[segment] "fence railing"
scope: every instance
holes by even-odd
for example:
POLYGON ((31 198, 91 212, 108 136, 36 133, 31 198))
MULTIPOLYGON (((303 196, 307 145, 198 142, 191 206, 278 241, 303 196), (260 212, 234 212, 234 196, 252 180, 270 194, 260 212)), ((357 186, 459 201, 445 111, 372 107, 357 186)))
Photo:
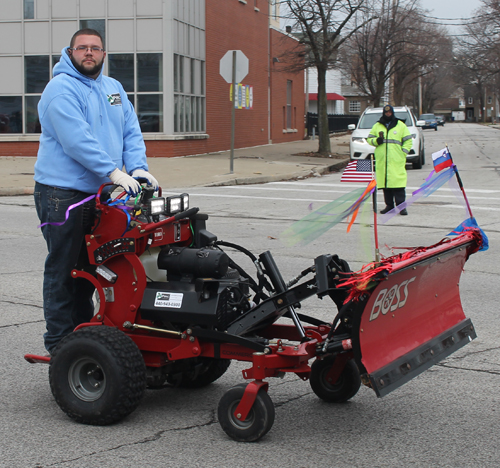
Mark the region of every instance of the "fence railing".
MULTIPOLYGON (((358 124, 359 116, 348 115, 344 114, 328 114, 328 119, 329 133, 333 133, 337 132, 348 131, 348 124, 358 124)), ((313 136, 313 128, 316 135, 318 134, 318 115, 315 113, 307 113, 306 118, 306 125, 308 136, 313 136)))

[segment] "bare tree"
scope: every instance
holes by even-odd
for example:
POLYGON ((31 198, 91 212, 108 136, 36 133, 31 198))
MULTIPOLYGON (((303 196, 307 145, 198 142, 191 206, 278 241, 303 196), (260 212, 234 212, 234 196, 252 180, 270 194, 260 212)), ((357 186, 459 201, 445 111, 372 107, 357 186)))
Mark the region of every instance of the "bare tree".
MULTIPOLYGON (((486 110, 485 94, 487 89, 493 90, 496 95, 500 96, 500 2, 496 0, 482 0, 483 6, 476 10, 476 14, 464 28, 465 34, 458 42, 456 54, 457 68, 457 76, 463 85, 474 87, 476 96, 479 100, 481 109, 486 110)), ((482 116, 486 122, 486 111, 482 116)))
POLYGON ((358 25, 354 20, 357 14, 362 11, 367 0, 284 0, 280 2, 284 16, 292 25, 292 29, 299 39, 300 49, 288 51, 292 54, 298 54, 305 61, 299 66, 303 68, 316 67, 318 77, 318 121, 319 143, 318 153, 327 154, 331 152, 328 124, 326 89, 326 70, 333 68, 337 60, 338 48, 360 28, 373 19, 369 14, 365 16, 364 21, 358 25))
POLYGON ((365 95, 369 96, 374 105, 380 104, 391 95, 393 100, 392 104, 399 105, 404 103, 406 90, 424 74, 429 73, 429 64, 435 64, 439 59, 442 50, 441 39, 446 36, 445 31, 426 21, 418 0, 371 0, 370 11, 378 16, 378 20, 367 23, 352 37, 347 46, 342 51, 342 58, 346 68, 349 72, 352 80, 365 95))

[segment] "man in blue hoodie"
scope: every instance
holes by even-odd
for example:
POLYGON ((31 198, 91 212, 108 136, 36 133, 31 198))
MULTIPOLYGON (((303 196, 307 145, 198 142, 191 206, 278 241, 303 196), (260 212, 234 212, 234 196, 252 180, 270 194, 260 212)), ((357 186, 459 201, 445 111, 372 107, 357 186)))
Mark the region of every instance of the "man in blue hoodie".
POLYGON ((57 344, 77 326, 90 320, 93 314, 92 296, 94 289, 89 281, 71 278, 70 273, 75 266, 88 267, 84 237, 91 227, 92 219, 88 214, 92 209, 93 200, 72 208, 66 221, 66 209, 96 193, 102 184, 110 181, 134 195, 140 191, 140 185, 136 178, 145 178, 157 189, 159 184, 148 171, 144 141, 135 112, 121 84, 112 78, 101 75, 105 54, 101 35, 93 29, 83 29, 74 33, 69 46, 63 49, 60 61, 54 68, 54 77, 45 88, 37 108, 42 129, 35 171, 35 204, 48 250, 45 266, 43 290, 44 310, 47 331, 44 335, 45 347, 52 354, 57 344))

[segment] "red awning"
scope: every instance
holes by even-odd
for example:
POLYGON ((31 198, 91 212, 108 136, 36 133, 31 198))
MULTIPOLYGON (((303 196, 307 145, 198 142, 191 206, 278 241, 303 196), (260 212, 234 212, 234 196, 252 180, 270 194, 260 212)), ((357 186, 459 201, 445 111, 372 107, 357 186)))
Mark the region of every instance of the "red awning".
MULTIPOLYGON (((344 100, 346 99, 342 96, 336 93, 328 93, 326 94, 328 102, 329 101, 344 100)), ((309 93, 309 100, 312 101, 317 101, 317 93, 309 93)))

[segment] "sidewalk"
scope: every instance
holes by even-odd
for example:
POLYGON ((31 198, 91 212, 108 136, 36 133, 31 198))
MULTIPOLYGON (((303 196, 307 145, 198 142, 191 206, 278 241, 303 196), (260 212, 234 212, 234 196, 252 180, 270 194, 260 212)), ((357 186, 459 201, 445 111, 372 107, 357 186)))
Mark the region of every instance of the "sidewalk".
MULTIPOLYGON (((349 160, 349 141, 350 135, 346 133, 331 137, 332 157, 324 159, 307 155, 318 150, 318 140, 306 140, 234 150, 233 173, 230 173, 230 151, 202 155, 171 158, 148 158, 149 171, 158 179, 160 186, 167 190, 184 187, 252 184, 294 179, 320 175, 343 168, 349 160)), ((33 193, 33 181, 35 157, 0 157, 0 196, 28 195, 33 193)))

